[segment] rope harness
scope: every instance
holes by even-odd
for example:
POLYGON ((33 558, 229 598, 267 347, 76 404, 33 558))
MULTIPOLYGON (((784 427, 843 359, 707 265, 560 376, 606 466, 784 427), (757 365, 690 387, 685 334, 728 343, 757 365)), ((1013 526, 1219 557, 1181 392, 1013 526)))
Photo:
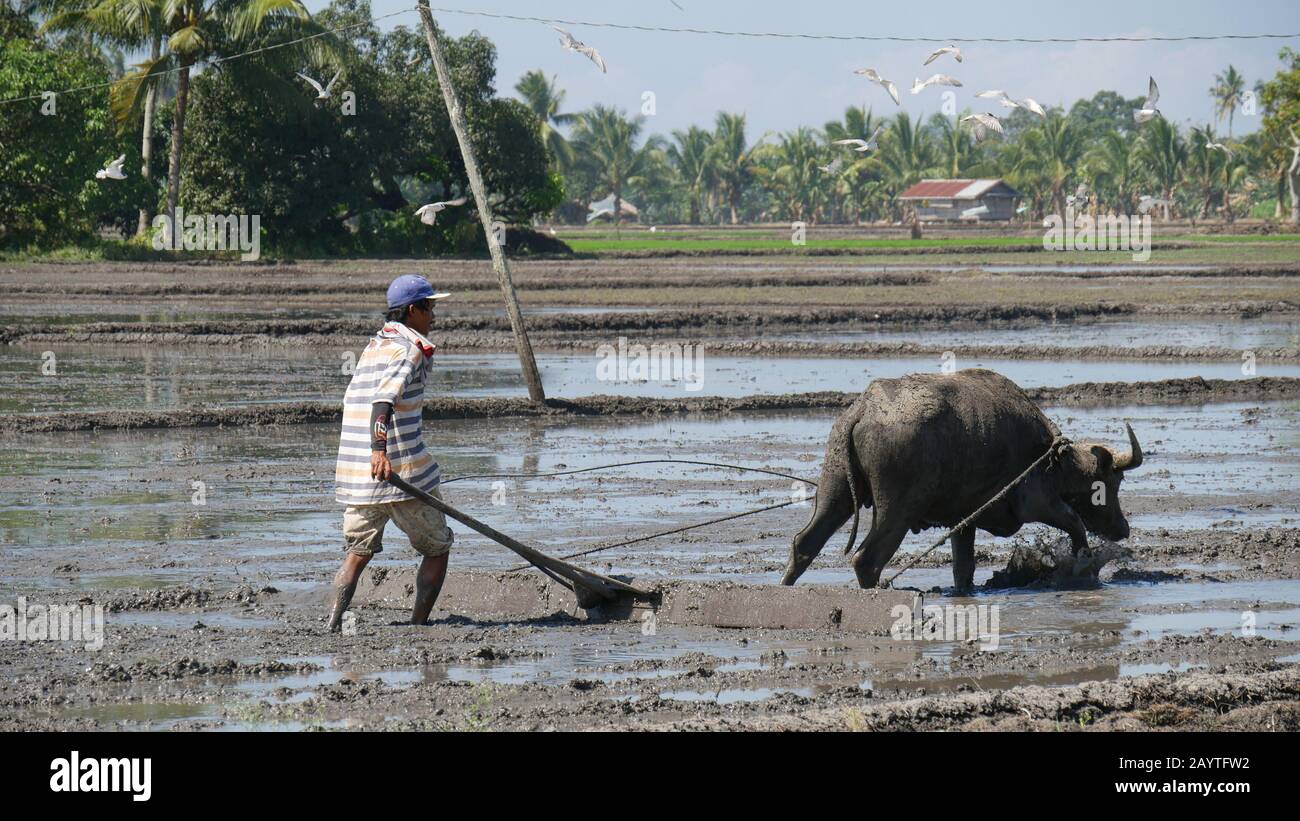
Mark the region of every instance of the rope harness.
POLYGON ((1048 449, 1007 485, 967 517, 946 532, 928 548, 908 561, 894 574, 878 587, 889 588, 897 578, 946 541, 954 534, 968 526, 989 508, 1003 498, 1045 460, 1057 458, 1062 449, 1069 446, 1070 440, 1062 436, 1058 435, 1049 446, 1048 449))
MULTIPOLYGON (((444 480, 441 484, 480 479, 518 479, 549 478, 647 464, 684 464, 758 473, 797 481, 815 487, 817 483, 795 475, 773 470, 697 460, 661 459, 645 459, 581 468, 541 473, 504 473, 467 475, 444 480)), ((1042 463, 1070 444, 1070 440, 1058 435, 1048 449, 1007 485, 923 552, 914 557, 881 586, 888 587, 901 575, 960 530, 968 526, 994 504, 1000 500, 1042 463)), ((741 518, 801 503, 806 499, 792 500, 629 539, 576 552, 560 557, 567 560, 647 541, 741 518)), ((531 563, 509 568, 506 572, 517 572, 531 568, 531 563)))

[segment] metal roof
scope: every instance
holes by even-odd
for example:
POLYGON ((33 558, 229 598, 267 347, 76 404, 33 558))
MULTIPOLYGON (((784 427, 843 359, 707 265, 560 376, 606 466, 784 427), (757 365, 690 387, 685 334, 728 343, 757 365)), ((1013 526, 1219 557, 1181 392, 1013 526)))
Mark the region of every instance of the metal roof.
POLYGON ((1006 195, 1011 196, 1020 195, 1000 179, 984 179, 924 180, 908 188, 896 197, 901 200, 922 199, 951 199, 974 200, 1000 186, 1006 189, 1006 195))

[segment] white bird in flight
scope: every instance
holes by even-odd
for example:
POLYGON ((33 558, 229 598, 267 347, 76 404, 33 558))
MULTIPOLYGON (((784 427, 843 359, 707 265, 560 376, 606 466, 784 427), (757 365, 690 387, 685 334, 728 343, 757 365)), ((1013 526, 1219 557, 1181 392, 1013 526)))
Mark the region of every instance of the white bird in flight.
POLYGON ((420 217, 422 223, 428 225, 435 225, 437 214, 448 207, 465 205, 467 198, 463 196, 454 200, 437 202, 426 204, 416 210, 415 214, 420 217))
POLYGON ((301 78, 311 85, 317 92, 317 100, 325 100, 331 98, 331 91, 341 72, 337 72, 323 88, 318 81, 298 71, 297 76, 301 78))
POLYGON ((842 168, 843 164, 842 158, 837 157, 828 164, 824 166, 818 166, 819 170, 828 174, 835 174, 842 168))
POLYGON ((911 94, 918 94, 927 87, 933 85, 940 85, 961 87, 962 83, 949 75, 941 74, 935 74, 923 82, 918 78, 914 78, 914 83, 911 89, 911 94))
POLYGON ((96 179, 108 179, 121 180, 127 177, 122 167, 127 156, 123 154, 95 174, 96 179))
POLYGON ((1134 110, 1134 119, 1140 123, 1145 123, 1158 116, 1163 116, 1156 107, 1159 97, 1159 91, 1156 83, 1153 77, 1149 77, 1149 91, 1141 109, 1134 110))
POLYGON ((974 95, 979 98, 992 99, 998 99, 1001 104, 1005 107, 1016 107, 1015 101, 1010 98, 1006 91, 998 89, 999 90, 989 90, 978 92, 974 95))
POLYGON ((551 27, 561 35, 561 44, 566 50, 582 54, 588 57, 604 73, 608 73, 605 62, 597 50, 593 47, 588 46, 575 38, 566 30, 553 26, 551 27))
POLYGON ((1032 98, 1027 97, 1015 102, 1021 107, 1030 111, 1041 118, 1046 119, 1047 113, 1041 104, 1032 98))
POLYGON ((865 140, 857 138, 853 138, 834 140, 832 144, 841 145, 850 145, 854 146, 854 150, 861 153, 878 148, 877 140, 879 136, 883 131, 885 126, 882 124, 876 128, 869 138, 865 140))
POLYGON ((1000 120, 995 116, 989 113, 977 113, 961 118, 961 122, 970 124, 977 142, 981 142, 986 139, 990 131, 995 132, 1001 136, 1005 133, 1000 120))
POLYGON ((1066 200, 1068 205, 1074 206, 1077 203, 1084 203, 1087 199, 1087 187, 1085 183, 1081 183, 1077 186, 1075 194, 1067 196, 1066 200))
POLYGON ((954 45, 940 48, 932 52, 922 64, 927 65, 945 54, 952 54, 955 60, 960 64, 963 60, 962 53, 960 49, 954 45))
POLYGON ((975 97, 997 99, 1000 105, 1006 108, 1023 108, 1045 119, 1047 115, 1043 107, 1034 98, 1024 98, 1020 100, 1013 99, 1004 90, 989 90, 976 93, 975 97))
POLYGON ((1205 148, 1209 150, 1216 150, 1221 151, 1226 154, 1230 159, 1233 155, 1233 153, 1225 144, 1218 142, 1207 142, 1205 148))
POLYGON ((871 68, 856 69, 854 73, 861 75, 870 81, 879 85, 886 90, 897 106, 900 104, 896 85, 891 81, 882 77, 875 69, 871 68))

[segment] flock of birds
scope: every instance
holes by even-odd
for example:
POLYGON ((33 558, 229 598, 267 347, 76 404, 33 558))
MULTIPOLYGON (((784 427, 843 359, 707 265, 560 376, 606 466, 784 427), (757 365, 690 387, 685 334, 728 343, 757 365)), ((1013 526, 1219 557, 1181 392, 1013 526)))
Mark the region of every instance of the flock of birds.
MULTIPOLYGON (((970 127, 977 142, 982 142, 994 133, 1003 135, 1005 131, 999 118, 994 114, 985 112, 972 114, 961 118, 960 122, 970 127)), ((1014 99, 1006 91, 998 89, 978 92, 975 96, 984 99, 995 99, 1004 108, 1023 108, 1046 120, 1047 114, 1043 106, 1032 98, 1014 99)), ((874 68, 861 68, 853 72, 884 89, 896 105, 901 105, 896 84, 883 76, 874 68)), ((936 73, 924 80, 915 78, 910 92, 915 95, 932 86, 963 87, 962 81, 944 73, 936 73)), ((929 65, 942 57, 951 56, 958 64, 964 61, 961 49, 954 44, 936 49, 930 53, 922 65, 929 65)), ((855 149, 861 151, 870 150, 874 145, 869 147, 864 144, 855 149)), ((837 144, 848 144, 849 141, 836 141, 837 144)), ((872 143, 879 134, 872 134, 872 143)))
MULTIPOLYGON (((961 117, 960 123, 969 127, 977 144, 983 142, 993 134, 1006 135, 1001 120, 991 112, 980 112, 961 117)), ((1009 109, 1024 109, 1043 119, 1047 118, 1046 109, 1031 97, 1015 98, 1000 88, 976 92, 976 98, 996 100, 1001 107, 1009 109)), ((607 73, 607 64, 597 49, 582 42, 565 29, 551 25, 560 35, 560 44, 565 50, 585 56, 603 73, 607 73)), ((1140 108, 1133 111, 1134 120, 1140 124, 1163 116, 1157 107, 1159 89, 1153 77, 1149 79, 1148 93, 1140 108)), ((436 225, 437 214, 449 207, 463 206, 468 200, 463 196, 456 199, 425 204, 416 209, 415 213, 425 225, 436 225)), ((882 123, 866 138, 849 138, 833 140, 833 144, 852 148, 855 152, 864 153, 879 149, 878 140, 885 128, 882 123)), ((872 67, 856 69, 854 73, 881 87, 897 105, 901 105, 897 85, 872 67)), ((910 92, 915 95, 932 86, 963 87, 962 81, 944 73, 935 73, 926 79, 915 78, 910 92)), ((299 71, 296 75, 310 85, 316 94, 315 101, 318 106, 332 97, 332 90, 342 72, 337 72, 325 85, 299 71)), ((127 176, 122 167, 127 157, 123 154, 94 174, 97 180, 122 180, 127 176)), ((922 63, 927 66, 947 55, 960 65, 964 60, 962 50, 954 44, 933 50, 922 63)), ((1167 201, 1144 196, 1138 204, 1143 214, 1158 205, 1168 205, 1167 201)), ((829 164, 818 167, 823 173, 836 174, 843 168, 843 158, 835 157, 829 164)), ((1233 153, 1224 143, 1209 141, 1204 148, 1222 152, 1231 157, 1233 153)), ((1086 198, 1086 186, 1081 185, 1074 195, 1067 198, 1069 205, 1086 198)))
MULTIPOLYGON (((991 89, 976 93, 976 98, 996 100, 1001 107, 1009 109, 1024 109, 1043 119, 1047 119, 1047 112, 1043 105, 1031 97, 1015 98, 1003 89, 991 89)), ((970 128, 977 143, 982 142, 993 134, 1004 135, 1005 131, 1000 118, 989 112, 979 112, 962 117, 960 122, 970 128)), ((565 50, 587 56, 603 73, 607 73, 607 64, 597 49, 582 42, 565 29, 552 26, 561 36, 560 43, 565 50)), ((1156 106, 1160 94, 1153 76, 1149 81, 1148 93, 1140 108, 1133 111, 1134 121, 1144 123, 1162 115, 1156 106)), ((874 67, 857 69, 854 73, 881 87, 897 105, 901 105, 897 84, 880 74, 874 67)), ((944 73, 935 73, 926 79, 915 78, 910 92, 915 95, 932 86, 963 87, 962 81, 944 73)), ((883 130, 881 125, 867 139, 855 138, 835 140, 833 144, 852 147, 855 152, 863 153, 878 149, 878 139, 883 130)), ((933 50, 922 64, 927 65, 949 55, 960 65, 965 59, 959 46, 952 44, 933 50)), ((819 166, 823 172, 835 174, 843 167, 843 161, 837 157, 825 166, 819 166)), ((1232 152, 1223 143, 1206 142, 1206 149, 1221 151, 1231 156, 1232 152)))

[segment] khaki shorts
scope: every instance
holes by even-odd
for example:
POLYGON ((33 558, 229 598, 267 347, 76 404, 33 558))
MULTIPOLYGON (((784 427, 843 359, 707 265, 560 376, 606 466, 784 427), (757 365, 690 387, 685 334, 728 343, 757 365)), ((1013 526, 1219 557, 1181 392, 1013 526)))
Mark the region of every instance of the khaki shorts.
MULTIPOLYGON (((411 499, 399 502, 347 507, 344 513, 345 552, 369 558, 382 551, 382 537, 386 525, 391 518, 408 537, 414 549, 423 556, 432 558, 442 556, 448 553, 454 540, 453 532, 447 526, 444 514, 420 501, 411 499)), ((441 498, 436 488, 431 495, 441 498)))

